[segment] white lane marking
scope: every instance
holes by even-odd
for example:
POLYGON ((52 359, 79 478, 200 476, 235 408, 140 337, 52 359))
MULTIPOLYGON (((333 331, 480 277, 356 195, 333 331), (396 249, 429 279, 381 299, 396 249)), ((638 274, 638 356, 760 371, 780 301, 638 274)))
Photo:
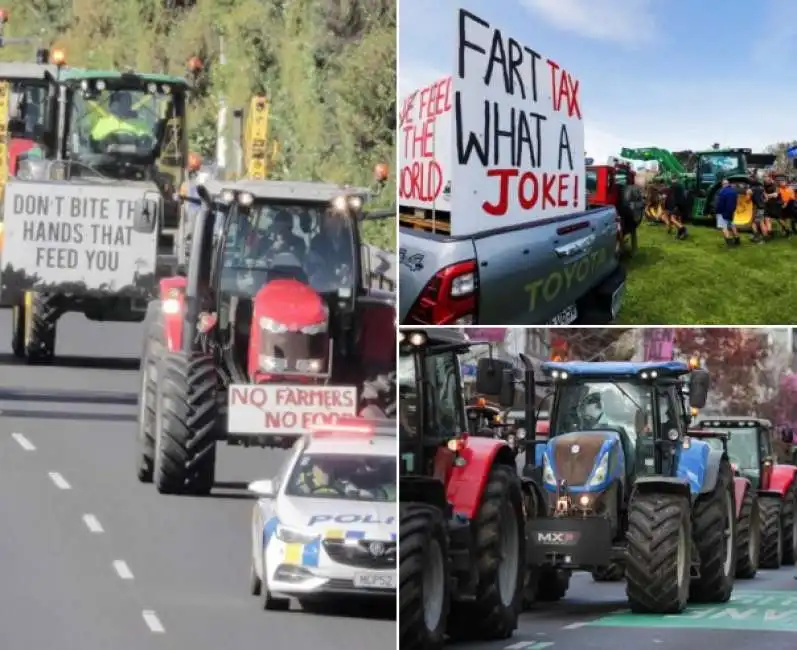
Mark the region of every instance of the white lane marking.
POLYGON ((17 432, 11 434, 11 436, 19 445, 23 450, 28 451, 35 451, 36 449, 35 445, 30 441, 21 433, 15 433, 17 432))
POLYGON ((547 648, 554 645, 554 642, 528 641, 521 641, 505 647, 504 650, 542 650, 543 648, 547 648))
POLYGON ((95 533, 103 533, 104 530, 98 519, 92 514, 83 514, 83 520, 90 532, 95 533))
POLYGON ((132 572, 127 564, 124 560, 117 560, 113 562, 113 568, 122 580, 132 580, 134 576, 132 572))
POLYGON ((49 472, 49 476, 55 486, 62 490, 67 490, 72 489, 70 485, 59 472, 49 472))
POLYGON ((142 613, 143 618, 150 631, 154 633, 164 633, 165 631, 163 626, 156 613, 152 610, 144 610, 142 613))
POLYGON ((562 629, 567 630, 578 629, 588 625, 590 623, 587 621, 583 621, 579 622, 575 622, 565 626, 564 625, 562 629))

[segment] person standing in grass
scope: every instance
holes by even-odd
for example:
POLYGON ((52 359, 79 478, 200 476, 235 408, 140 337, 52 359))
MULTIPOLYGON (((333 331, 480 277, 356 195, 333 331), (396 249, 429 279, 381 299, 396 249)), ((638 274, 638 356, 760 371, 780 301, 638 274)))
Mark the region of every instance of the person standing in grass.
POLYGON ((748 191, 753 207, 753 218, 752 227, 754 235, 752 241, 756 243, 763 243, 771 238, 771 223, 768 223, 765 210, 766 204, 766 196, 763 186, 757 183, 753 183, 748 191))
POLYGON ((794 211, 795 213, 795 192, 787 183, 787 179, 783 176, 779 182, 778 192, 781 205, 781 219, 778 221, 786 237, 795 232, 794 211))
POLYGON ((717 227, 721 228, 726 245, 731 246, 738 246, 740 242, 737 229, 733 222, 738 200, 738 194, 737 189, 726 179, 722 179, 722 187, 718 193, 716 203, 716 219, 717 227))
POLYGON ((777 185, 771 173, 767 177, 764 183, 764 187, 766 202, 765 212, 766 216, 765 222, 769 225, 770 237, 774 232, 774 222, 780 223, 782 216, 782 208, 777 185))
POLYGON ((681 180, 677 178, 673 178, 668 191, 664 208, 667 214, 668 233, 672 231, 673 225, 676 229, 676 239, 682 240, 687 237, 687 230, 683 223, 688 211, 688 205, 686 190, 681 180))

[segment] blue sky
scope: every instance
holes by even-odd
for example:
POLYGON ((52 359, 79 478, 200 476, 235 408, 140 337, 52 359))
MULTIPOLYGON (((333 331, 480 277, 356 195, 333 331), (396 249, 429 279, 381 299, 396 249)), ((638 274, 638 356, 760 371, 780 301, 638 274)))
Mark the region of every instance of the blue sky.
POLYGON ((399 90, 402 97, 412 89, 451 72, 453 60, 451 32, 444 34, 452 15, 450 5, 464 5, 546 55, 552 56, 581 80, 581 106, 585 121, 586 147, 589 155, 601 160, 619 151, 620 146, 658 146, 672 150, 705 148, 715 142, 759 150, 778 141, 797 139, 797 0, 646 0, 399 0, 399 90))

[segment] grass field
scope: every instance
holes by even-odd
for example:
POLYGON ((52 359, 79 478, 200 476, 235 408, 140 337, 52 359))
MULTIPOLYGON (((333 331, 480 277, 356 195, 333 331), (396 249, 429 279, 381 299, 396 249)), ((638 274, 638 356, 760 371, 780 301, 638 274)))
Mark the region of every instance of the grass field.
POLYGON ((713 228, 702 226, 690 227, 688 240, 676 241, 663 227, 643 224, 639 232, 639 250, 633 258, 625 262, 628 272, 627 291, 617 324, 634 325, 789 325, 797 322, 797 237, 778 239, 762 244, 751 244, 749 235, 743 233, 740 247, 728 249, 722 240, 721 233, 713 228))

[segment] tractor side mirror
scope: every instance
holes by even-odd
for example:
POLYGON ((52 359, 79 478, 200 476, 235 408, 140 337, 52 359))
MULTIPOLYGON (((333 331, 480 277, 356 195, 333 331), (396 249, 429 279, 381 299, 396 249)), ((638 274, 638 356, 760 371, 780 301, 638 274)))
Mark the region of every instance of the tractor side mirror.
POLYGON ((502 360, 488 357, 479 359, 477 366, 476 381, 476 389, 479 394, 492 396, 501 395, 504 389, 505 375, 505 370, 512 370, 512 366, 509 362, 502 360))
POLYGON ((710 375, 705 369, 695 369, 690 373, 689 380, 689 391, 690 407, 694 408, 701 409, 705 406, 707 400, 710 384, 710 375))

